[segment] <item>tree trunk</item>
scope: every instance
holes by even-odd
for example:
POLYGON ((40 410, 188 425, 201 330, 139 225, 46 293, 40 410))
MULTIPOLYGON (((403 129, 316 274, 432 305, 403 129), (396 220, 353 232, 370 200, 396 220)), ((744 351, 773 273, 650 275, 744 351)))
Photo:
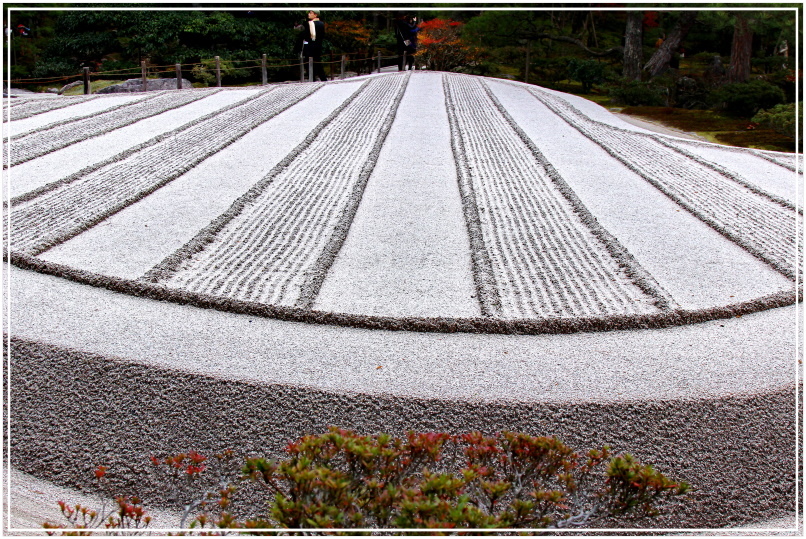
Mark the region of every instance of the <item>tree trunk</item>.
POLYGON ((731 58, 728 73, 728 78, 729 82, 747 82, 750 76, 753 32, 749 25, 749 21, 740 13, 735 14, 736 19, 734 30, 731 52, 731 58))
POLYGON ((637 11, 628 12, 625 33, 625 41, 623 61, 623 77, 630 80, 641 80, 643 32, 643 12, 637 11))
POLYGON ((668 69, 671 58, 695 22, 698 12, 696 11, 686 11, 682 13, 678 22, 667 38, 653 55, 644 67, 644 70, 648 71, 651 77, 655 77, 663 73, 668 69))

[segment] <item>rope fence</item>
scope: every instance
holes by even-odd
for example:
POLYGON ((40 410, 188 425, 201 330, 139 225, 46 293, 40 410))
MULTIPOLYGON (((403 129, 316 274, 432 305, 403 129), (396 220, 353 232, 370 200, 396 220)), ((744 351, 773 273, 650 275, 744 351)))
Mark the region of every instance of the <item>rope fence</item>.
POLYGON ((391 59, 399 60, 400 56, 383 56, 379 50, 376 56, 354 57, 362 53, 341 54, 339 59, 334 60, 331 53, 329 61, 313 62, 312 57, 305 63, 301 55, 298 59, 276 58, 268 58, 265 54, 261 59, 235 60, 225 60, 217 56, 203 62, 166 65, 148 65, 144 60, 139 68, 136 67, 101 71, 90 71, 90 67, 84 67, 83 72, 74 75, 34 78, 3 79, 4 85, 43 85, 71 81, 84 81, 84 94, 91 94, 89 82, 91 78, 118 77, 142 78, 144 91, 147 87, 148 76, 170 73, 175 73, 177 77, 177 88, 181 88, 181 72, 198 70, 199 71, 214 72, 217 86, 221 86, 222 70, 236 69, 240 71, 245 70, 262 70, 262 84, 268 84, 268 70, 300 68, 300 82, 306 81, 306 66, 308 74, 307 79, 313 81, 313 65, 320 65, 329 71, 329 79, 334 80, 334 71, 339 71, 338 76, 341 79, 345 78, 348 65, 353 64, 359 74, 363 72, 369 73, 381 71, 384 61, 391 59), (233 64, 256 64, 237 66, 233 64))

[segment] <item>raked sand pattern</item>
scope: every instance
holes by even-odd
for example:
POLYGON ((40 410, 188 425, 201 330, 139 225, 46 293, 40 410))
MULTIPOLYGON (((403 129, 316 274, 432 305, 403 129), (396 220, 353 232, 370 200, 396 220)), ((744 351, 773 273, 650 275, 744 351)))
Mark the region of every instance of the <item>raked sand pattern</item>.
MULTIPOLYGON (((663 285, 664 275, 654 274, 607 228, 495 96, 507 84, 460 76, 443 76, 433 91, 442 93, 464 221, 452 223, 466 228, 473 280, 482 316, 465 323, 475 331, 546 332, 670 325, 724 316, 725 309, 745 312, 792 302, 802 266, 794 254, 800 250, 794 188, 798 175, 785 167, 785 155, 770 161, 751 150, 743 155, 779 169, 779 184, 792 184, 777 195, 719 164, 686 150, 674 139, 627 130, 591 119, 560 96, 535 88, 517 87, 651 185, 659 198, 666 197, 744 252, 767 265, 777 286, 760 283, 752 305, 734 300, 687 309, 663 285)), ((371 78, 356 87, 294 148, 202 228, 140 276, 139 282, 216 304, 293 308, 295 318, 314 306, 345 241, 391 124, 407 120, 395 114, 410 82, 411 74, 371 78)), ((130 207, 148 213, 149 196, 179 178, 288 108, 305 107, 306 99, 321 89, 316 85, 283 85, 251 92, 243 98, 100 161, 89 160, 81 170, 11 198, 11 221, 4 224, 4 241, 11 235, 11 252, 19 259, 49 260, 48 253, 130 207)), ((71 121, 64 120, 16 135, 10 147, 11 178, 20 164, 94 138, 220 92, 214 91, 165 92, 71 121)), ((350 312, 349 306, 331 305, 335 312, 369 317, 382 312, 350 312)), ((422 329, 417 310, 407 313, 412 329, 422 329)), ((464 319, 446 304, 439 318, 464 319)), ((418 77, 413 84, 433 84, 438 76, 418 77)), ((56 256, 72 270, 93 270, 56 256)), ((457 326, 436 320, 431 324, 449 331, 457 326)), ((698 260, 690 260, 691 272, 697 272, 698 260)), ((216 197, 214 187, 205 196, 216 197)), ((138 249, 160 248, 141 244, 138 249)))
MULTIPOLYGON (((652 526, 720 527, 793 511, 793 422, 787 418, 798 396, 795 320, 802 280, 802 175, 794 155, 718 146, 638 129, 586 100, 533 86, 458 74, 405 72, 320 83, 12 101, 4 137, 6 198, 3 238, 11 265, 11 369, 16 400, 12 461, 19 469, 66 486, 76 483, 94 459, 131 459, 167 448, 212 450, 224 442, 249 450, 278 450, 289 438, 334 424, 365 430, 521 429, 558 435, 578 444, 607 443, 637 454, 697 485, 693 501, 673 519, 652 526), (141 427, 114 428, 113 443, 62 419, 93 404, 95 417, 115 416, 131 398, 143 407, 141 427), (208 408, 222 428, 218 439, 197 425, 193 407, 208 408), (43 474, 31 463, 43 457, 61 464, 43 474), (749 453, 731 459, 730 440, 743 443, 749 453), (724 494, 751 477, 756 490, 724 494), (185 420, 198 427, 175 430, 185 420), (121 394, 113 380, 126 380, 121 394)), ((161 501, 160 486, 145 482, 146 493, 161 501)))

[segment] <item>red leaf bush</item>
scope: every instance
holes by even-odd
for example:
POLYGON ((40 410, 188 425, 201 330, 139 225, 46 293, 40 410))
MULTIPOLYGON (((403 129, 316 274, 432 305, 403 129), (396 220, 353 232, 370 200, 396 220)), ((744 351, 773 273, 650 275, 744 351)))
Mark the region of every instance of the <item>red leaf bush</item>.
MULTIPOLYGON (((385 434, 365 436, 333 427, 326 434, 306 436, 286 447, 286 459, 246 458, 239 478, 218 480, 216 487, 206 489, 196 501, 186 504, 186 515, 195 514, 189 528, 208 533, 225 528, 250 530, 265 529, 377 528, 382 529, 564 528, 590 526, 606 518, 632 518, 658 515, 672 499, 684 494, 691 488, 684 482, 675 482, 629 455, 611 456, 608 446, 579 454, 554 437, 534 437, 523 433, 503 432, 490 437, 477 432, 459 435, 409 432, 403 439, 385 434), (245 482, 259 486, 268 498, 267 513, 240 519, 233 508, 237 491, 245 482)), ((178 480, 181 476, 188 485, 204 473, 207 458, 195 452, 163 458, 151 457, 155 466, 178 480)), ((109 522, 123 528, 126 524, 143 522, 144 516, 138 500, 118 498, 119 516, 109 522)), ((80 528, 100 524, 97 518, 78 520, 78 511, 65 506, 61 509, 70 522, 80 528)), ((232 459, 232 452, 214 456, 219 462, 232 459)))

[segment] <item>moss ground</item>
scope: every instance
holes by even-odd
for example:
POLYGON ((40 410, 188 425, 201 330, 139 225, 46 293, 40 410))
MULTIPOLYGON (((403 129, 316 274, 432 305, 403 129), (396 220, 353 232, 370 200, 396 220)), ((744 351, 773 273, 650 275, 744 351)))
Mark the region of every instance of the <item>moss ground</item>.
MULTIPOLYGON (((112 85, 121 83, 123 81, 117 80, 99 80, 95 81, 91 81, 91 89, 92 93, 94 93, 101 89, 112 85)), ((66 90, 63 95, 71 96, 76 95, 83 95, 83 85, 79 85, 79 86, 66 90)))
POLYGON ((735 117, 713 111, 703 110, 692 110, 667 107, 657 107, 639 106, 622 108, 618 112, 661 123, 683 131, 696 133, 713 142, 742 147, 791 152, 795 152, 795 141, 770 129, 755 127, 748 118, 735 117))

